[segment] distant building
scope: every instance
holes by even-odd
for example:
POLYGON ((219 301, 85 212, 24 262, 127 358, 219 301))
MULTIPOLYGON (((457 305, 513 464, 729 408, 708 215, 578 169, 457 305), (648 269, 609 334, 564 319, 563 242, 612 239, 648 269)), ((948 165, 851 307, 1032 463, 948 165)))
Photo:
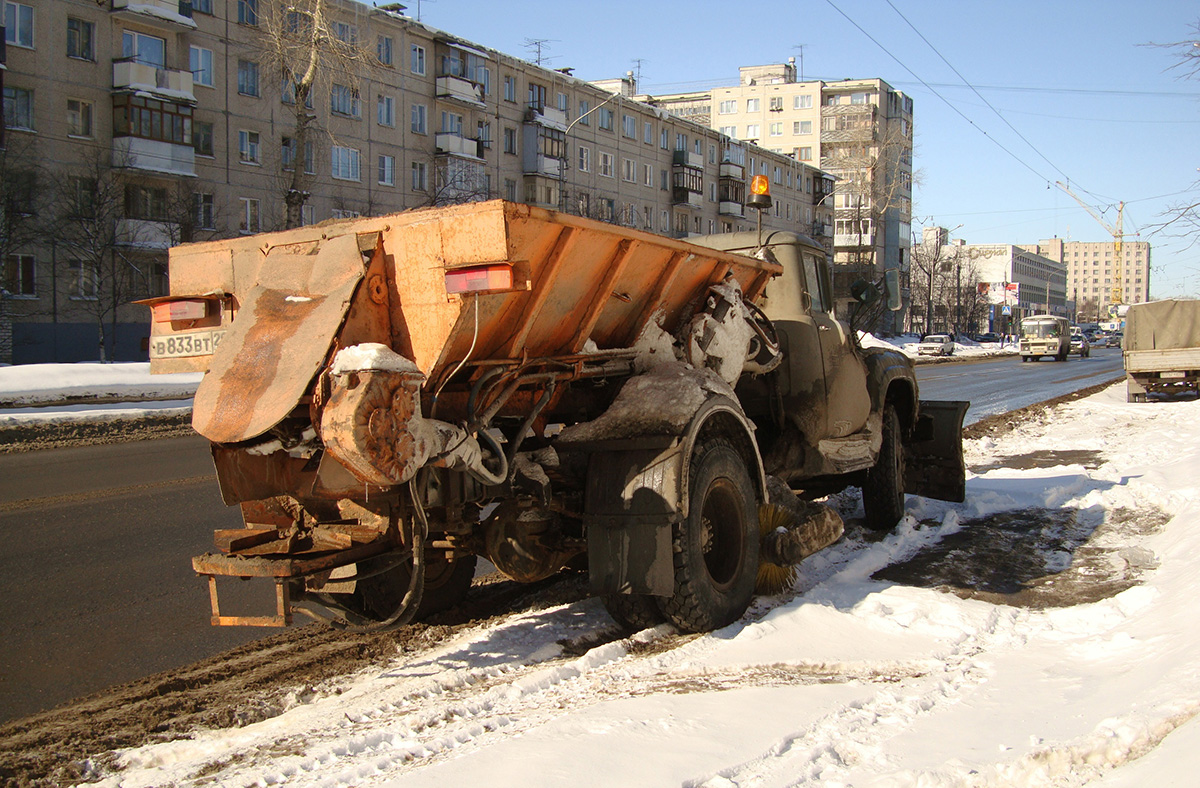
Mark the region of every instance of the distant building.
MULTIPOLYGON (((0 363, 96 359, 102 327, 107 358, 143 359, 148 313, 130 300, 166 293, 166 249, 173 244, 259 232, 284 227, 286 194, 300 195, 302 224, 498 197, 578 214, 674 237, 754 229, 756 217, 743 210, 747 181, 753 172, 770 176, 775 205, 763 218, 763 228, 808 233, 833 250, 832 179, 815 167, 819 157, 801 160, 671 115, 632 98, 633 84, 599 87, 562 72, 541 67, 414 21, 398 3, 376 7, 351 0, 330 0, 330 34, 370 56, 356 73, 336 68, 319 82, 310 103, 319 132, 297 150, 294 83, 267 64, 263 49, 264 20, 281 7, 272 0, 3 0, 11 25, 5 32, 0 190, 7 220, 0 223, 0 363), (289 192, 288 181, 299 167, 306 186, 289 192)), ((284 19, 294 32, 306 21, 294 10, 284 19)), ((847 103, 872 118, 879 110, 847 103)), ((863 84, 864 96, 881 88, 863 84)))
POLYGON ((1048 258, 1065 264, 1067 272, 1067 293, 1076 304, 1074 317, 1079 322, 1098 322, 1108 319, 1114 286, 1120 291, 1122 304, 1142 303, 1149 300, 1151 247, 1147 241, 1123 241, 1118 255, 1113 241, 1099 242, 1066 241, 1055 238, 1024 246, 1029 250, 1048 258))
POLYGON ((1060 262, 1014 245, 1002 244, 963 244, 959 250, 965 266, 972 268, 977 276, 978 286, 987 303, 985 315, 986 330, 1004 333, 1014 333, 1021 318, 1034 314, 1047 314, 1070 317, 1068 299, 1066 266, 1060 262))
MULTIPOLYGON (((794 59, 785 64, 741 67, 739 85, 685 93, 641 97, 646 101, 684 119, 709 126, 728 137, 753 143, 801 162, 815 164, 837 179, 832 199, 834 206, 835 287, 839 314, 845 315, 851 303, 849 288, 854 279, 892 268, 907 270, 911 248, 913 100, 880 79, 826 81, 797 81, 794 59)), ((903 323, 903 313, 897 316, 897 327, 903 323)))

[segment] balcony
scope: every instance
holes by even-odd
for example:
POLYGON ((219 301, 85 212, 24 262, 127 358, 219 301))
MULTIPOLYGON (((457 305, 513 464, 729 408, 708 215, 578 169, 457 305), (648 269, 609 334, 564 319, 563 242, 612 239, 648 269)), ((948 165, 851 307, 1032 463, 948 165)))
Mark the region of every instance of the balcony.
POLYGON ((464 78, 456 76, 447 75, 436 77, 436 98, 456 103, 472 108, 486 108, 483 96, 483 87, 464 78))
POLYGON ((744 180, 744 170, 741 165, 725 162, 720 165, 719 177, 724 178, 728 178, 736 180, 744 180))
POLYGON ((527 150, 522 161, 523 173, 527 175, 542 175, 553 178, 560 178, 564 167, 562 160, 537 152, 531 152, 527 150))
POLYGON ((198 29, 193 17, 191 0, 112 0, 111 9, 114 16, 143 24, 164 28, 177 32, 198 29))
POLYGON ((538 104, 534 104, 527 108, 525 122, 535 123, 562 131, 567 130, 567 116, 565 111, 552 107, 538 104))
POLYGON ((703 168, 704 162, 703 155, 683 150, 674 150, 672 161, 673 166, 684 166, 699 169, 703 168))
POLYGON ((192 146, 127 136, 113 138, 113 167, 129 167, 135 169, 180 176, 195 176, 195 152, 192 146))
POLYGON ((117 222, 116 235, 116 243, 121 246, 140 249, 155 250, 165 250, 181 241, 179 225, 171 222, 140 219, 122 219, 117 222))
POLYGON ((680 207, 685 207, 695 209, 700 209, 703 205, 703 194, 680 187, 675 187, 672 191, 672 205, 680 207))
POLYGON ((745 214, 744 206, 741 203, 732 201, 721 201, 719 204, 719 214, 725 216, 742 218, 745 214))
POLYGON ((875 236, 873 232, 858 234, 840 234, 834 235, 834 244, 838 249, 855 248, 870 248, 875 246, 875 236))
POLYGON ((477 159, 481 159, 479 150, 480 146, 478 140, 466 138, 454 133, 437 133, 435 137, 435 149, 437 154, 445 154, 461 156, 477 159))
POLYGON ((193 78, 190 71, 180 71, 167 69, 130 60, 120 60, 113 63, 113 89, 118 91, 145 92, 170 101, 192 104, 196 103, 193 87, 193 78))

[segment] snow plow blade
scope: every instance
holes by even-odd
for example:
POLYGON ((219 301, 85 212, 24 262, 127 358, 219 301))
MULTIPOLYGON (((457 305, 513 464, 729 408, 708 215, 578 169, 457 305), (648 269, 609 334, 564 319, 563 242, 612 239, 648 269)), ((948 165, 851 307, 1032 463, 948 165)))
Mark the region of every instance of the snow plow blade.
POLYGON ((962 447, 962 425, 970 401, 933 401, 921 400, 918 418, 910 439, 904 446, 905 492, 945 501, 962 502, 965 498, 965 464, 962 447))

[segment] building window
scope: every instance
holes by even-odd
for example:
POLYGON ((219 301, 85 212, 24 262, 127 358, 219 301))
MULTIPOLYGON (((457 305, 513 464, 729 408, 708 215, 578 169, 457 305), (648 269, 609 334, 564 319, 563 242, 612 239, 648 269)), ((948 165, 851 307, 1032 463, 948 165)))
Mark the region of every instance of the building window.
POLYGON ((643 142, 646 144, 653 145, 653 123, 645 120, 643 130, 643 142))
POLYGON ((805 109, 812 108, 813 104, 813 96, 810 94, 806 94, 802 95, 797 95, 793 97, 793 109, 805 109))
POLYGON ((115 136, 131 136, 162 141, 180 145, 189 145, 192 141, 192 107, 135 95, 119 95, 113 97, 113 127, 115 136))
POLYGON ((5 32, 5 43, 26 48, 32 48, 34 44, 34 16, 32 6, 14 2, 5 2, 3 21, 5 32))
POLYGON ((477 134, 476 138, 484 149, 490 149, 492 144, 491 135, 491 126, 490 122, 481 120, 477 122, 477 134))
POLYGON ((410 71, 415 74, 422 75, 426 74, 426 52, 424 47, 413 44, 410 50, 410 71))
POLYGON ((756 98, 751 98, 746 100, 746 113, 755 113, 760 111, 760 99, 756 98))
POLYGON ((213 141, 214 127, 212 123, 197 121, 193 123, 192 143, 196 155, 207 156, 214 156, 213 141))
POLYGON ((797 121, 793 123, 793 135, 808 135, 812 133, 812 121, 797 121))
POLYGON ((334 179, 356 181, 360 181, 360 162, 359 153, 357 149, 334 145, 331 149, 331 174, 334 179))
POLYGON ((358 90, 335 83, 331 87, 331 113, 346 117, 359 118, 361 114, 361 104, 358 90))
POLYGON ((95 61, 95 27, 94 23, 74 18, 68 16, 67 23, 67 53, 68 57, 90 61, 95 61))
POLYGON ((759 124, 748 124, 746 128, 746 139, 753 141, 758 139, 761 133, 759 124))
POLYGON ((260 217, 260 200, 253 198, 240 198, 241 208, 241 215, 239 229, 242 232, 247 234, 260 232, 261 228, 260 217))
POLYGON ((413 162, 411 166, 411 188, 415 191, 426 191, 428 186, 427 167, 426 163, 422 162, 413 162))
POLYGON ((238 59, 238 93, 243 95, 259 97, 259 66, 257 62, 238 59))
POLYGON ((622 176, 624 181, 629 182, 637 182, 637 166, 635 160, 623 159, 623 172, 622 176))
POLYGON ((687 151, 687 138, 686 134, 680 133, 677 132, 675 136, 675 150, 682 151, 687 151))
POLYGON ((95 268, 88 264, 78 260, 71 260, 69 264, 71 279, 69 287, 70 296, 72 299, 93 300, 97 298, 98 286, 95 268))
POLYGON ((718 132, 733 139, 737 138, 736 130, 736 126, 732 125, 730 126, 723 126, 719 127, 718 132))
POLYGON ((506 127, 504 130, 504 137, 503 152, 507 154, 515 154, 517 151, 517 132, 515 128, 510 128, 506 127))
POLYGON ((166 50, 165 39, 140 33, 135 31, 125 30, 122 35, 122 57, 140 64, 153 66, 157 68, 165 68, 166 50))
POLYGON ((260 140, 258 132, 242 130, 238 131, 239 143, 239 158, 242 163, 255 164, 260 164, 260 140))
POLYGON ((33 255, 25 255, 11 254, 6 257, 3 272, 3 289, 13 296, 31 298, 36 297, 35 259, 33 255))
POLYGON ((195 46, 190 46, 190 68, 195 84, 210 87, 214 86, 213 51, 208 49, 195 46))
POLYGON ((357 44, 357 26, 342 22, 335 22, 331 25, 334 36, 344 43, 352 46, 357 44))
POLYGON ((193 193, 194 211, 194 220, 197 227, 203 229, 215 229, 214 200, 213 194, 209 193, 193 193))
POLYGON ((512 76, 504 76, 504 97, 505 101, 516 102, 516 79, 512 76))
POLYGON ((237 20, 239 24, 257 26, 258 22, 258 0, 237 0, 237 20))
POLYGON ((458 113, 443 111, 441 114, 441 133, 450 134, 461 137, 463 125, 464 116, 458 113))
POLYGON ((212 0, 192 0, 192 4, 193 12, 203 13, 209 15, 213 15, 212 0))
POLYGON ((67 99, 67 115, 68 135, 76 137, 91 137, 93 132, 92 122, 93 118, 93 106, 91 102, 73 99, 67 99))
POLYGON ((578 170, 581 172, 590 172, 590 149, 582 146, 578 147, 578 170))
POLYGON ((719 114, 736 114, 738 111, 737 105, 738 103, 736 99, 734 100, 724 100, 719 103, 719 114))
POLYGON ((379 35, 377 38, 377 60, 383 65, 389 66, 393 65, 393 41, 392 37, 379 35))
POLYGON ((296 140, 288 135, 281 138, 281 168, 285 171, 290 171, 295 167, 296 146, 296 140))
POLYGON ((517 201, 517 184, 515 180, 505 179, 504 182, 504 199, 513 202, 517 201))
MULTIPOLYGON (((653 174, 654 168, 648 164, 643 164, 643 185, 649 187, 653 187, 653 174)), ((646 216, 650 216, 648 212, 646 216)))
POLYGON ((599 118, 599 128, 603 130, 612 130, 614 121, 614 113, 609 107, 600 107, 597 111, 599 118))
POLYGON ((623 135, 628 138, 632 139, 636 139, 636 127, 637 121, 635 117, 630 115, 623 115, 623 135))
POLYGON ((414 104, 411 108, 411 120, 410 125, 412 133, 427 134, 427 109, 425 105, 419 104, 414 104))
POLYGON ((769 111, 776 112, 783 110, 783 97, 769 97, 769 111))
POLYGON ((580 100, 578 103, 578 116, 577 123, 585 126, 590 125, 590 102, 586 100, 580 100))
POLYGON ((614 158, 612 154, 602 151, 599 154, 599 174, 604 177, 614 177, 614 158))
POLYGON ((669 130, 663 127, 660 131, 660 148, 663 150, 669 150, 669 130))
POLYGON ((394 98, 386 96, 377 96, 377 121, 379 125, 390 127, 394 127, 395 123, 394 110, 394 98))
POLYGON ((378 183, 382 185, 394 186, 395 182, 395 157, 388 155, 380 155, 378 158, 378 183))
POLYGON ((776 136, 783 136, 783 123, 770 123, 769 126, 769 135, 773 137, 776 136))

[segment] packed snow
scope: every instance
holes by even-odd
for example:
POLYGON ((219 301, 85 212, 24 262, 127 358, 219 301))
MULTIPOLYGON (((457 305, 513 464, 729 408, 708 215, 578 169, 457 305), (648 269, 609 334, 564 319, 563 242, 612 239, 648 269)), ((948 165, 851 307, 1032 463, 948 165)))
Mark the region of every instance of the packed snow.
POLYGON ((1193 785, 1200 762, 1200 635, 1192 608, 1200 590, 1200 401, 1128 404, 1119 384, 1000 437, 967 441, 967 500, 950 504, 909 496, 906 516, 892 534, 873 538, 857 524, 851 495, 836 500, 849 517, 846 537, 803 563, 793 588, 781 596, 758 599, 740 622, 705 636, 681 636, 666 625, 622 639, 597 600, 529 612, 470 629, 431 653, 396 659, 323 686, 299 689, 289 709, 266 721, 122 751, 104 786, 518 786, 854 786, 889 787, 1193 785), (1111 594, 1055 605, 1010 604, 1017 599, 877 578, 876 573, 934 551, 942 543, 1013 511, 1068 513, 1088 527, 1086 545, 1032 554, 1040 570, 1028 585, 1088 584, 1101 574, 1125 579, 1111 594))

